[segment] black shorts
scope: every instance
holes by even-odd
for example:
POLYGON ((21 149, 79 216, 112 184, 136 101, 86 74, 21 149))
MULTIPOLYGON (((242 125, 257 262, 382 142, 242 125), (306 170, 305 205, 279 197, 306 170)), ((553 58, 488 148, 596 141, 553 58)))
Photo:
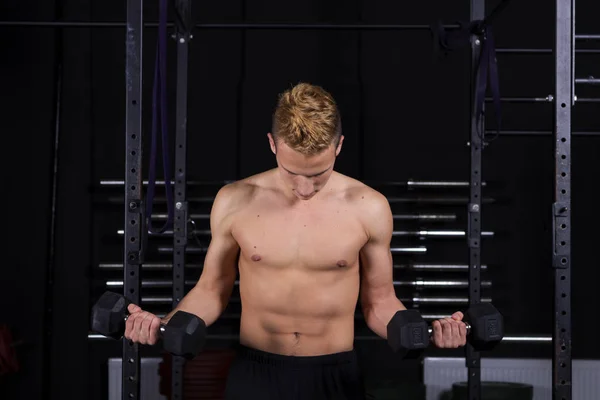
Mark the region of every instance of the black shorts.
POLYGON ((287 356, 269 353, 241 346, 230 368, 225 393, 225 400, 252 399, 275 400, 365 400, 365 395, 362 378, 359 370, 356 353, 351 351, 319 356, 287 356))

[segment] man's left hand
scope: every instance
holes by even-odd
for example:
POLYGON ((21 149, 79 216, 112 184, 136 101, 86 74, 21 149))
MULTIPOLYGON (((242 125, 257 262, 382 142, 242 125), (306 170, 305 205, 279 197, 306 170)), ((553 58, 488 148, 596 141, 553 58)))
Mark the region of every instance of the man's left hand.
POLYGON ((432 325, 433 329, 431 339, 434 345, 439 348, 457 348, 466 345, 466 326, 462 321, 464 316, 462 312, 455 312, 451 317, 433 321, 432 325))

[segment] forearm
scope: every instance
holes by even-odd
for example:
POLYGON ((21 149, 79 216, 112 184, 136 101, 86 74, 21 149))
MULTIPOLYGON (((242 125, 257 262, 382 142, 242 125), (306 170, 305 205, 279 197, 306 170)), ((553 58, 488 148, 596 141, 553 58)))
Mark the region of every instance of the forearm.
POLYGON ((210 326, 217 320, 224 310, 228 303, 231 293, 231 289, 225 288, 210 288, 200 285, 196 285, 179 303, 176 308, 171 311, 168 315, 163 318, 163 323, 167 323, 175 312, 180 311, 184 311, 196 315, 205 322, 206 326, 210 326))
POLYGON ((391 295, 380 301, 362 305, 363 313, 368 327, 375 333, 382 338, 387 339, 387 326, 389 322, 396 313, 401 310, 406 310, 406 308, 395 295, 391 295))

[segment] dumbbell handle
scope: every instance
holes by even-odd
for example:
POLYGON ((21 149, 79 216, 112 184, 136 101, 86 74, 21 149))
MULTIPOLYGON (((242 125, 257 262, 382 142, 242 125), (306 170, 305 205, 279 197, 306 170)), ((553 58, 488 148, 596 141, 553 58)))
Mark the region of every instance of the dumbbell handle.
POLYGON ((206 327, 203 321, 195 315, 182 311, 177 311, 169 320, 166 324, 160 324, 157 334, 158 338, 163 341, 163 345, 164 349, 172 354, 188 358, 192 358, 198 354, 204 345, 206 334, 206 327), (194 333, 187 331, 191 326, 194 329, 194 333), (188 325, 182 332, 183 325, 188 325), (172 321, 174 325, 171 326, 172 321), (190 326, 187 324, 193 324, 190 326))
MULTIPOLYGON (((468 336, 471 331, 471 325, 467 322, 463 322, 466 326, 466 333, 468 336)), ((433 334, 433 329, 430 325, 428 328, 428 332, 430 336, 433 334)))
MULTIPOLYGON (((167 327, 166 325, 161 323, 159 327, 158 335, 161 340, 163 336, 163 335, 166 331, 167 327)), ((128 318, 129 315, 127 315, 124 317, 124 321, 126 322, 128 318)), ((124 335, 124 332, 123 333, 124 335)))

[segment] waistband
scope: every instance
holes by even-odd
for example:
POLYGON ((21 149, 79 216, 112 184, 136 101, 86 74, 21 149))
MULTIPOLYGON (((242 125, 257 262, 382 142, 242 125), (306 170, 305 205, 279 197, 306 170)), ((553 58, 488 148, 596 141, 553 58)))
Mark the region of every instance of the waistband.
POLYGON ((354 350, 336 353, 313 356, 296 356, 284 355, 267 352, 241 345, 239 345, 238 352, 238 357, 254 362, 265 365, 269 365, 281 367, 290 366, 328 366, 355 363, 357 362, 357 357, 354 350))

